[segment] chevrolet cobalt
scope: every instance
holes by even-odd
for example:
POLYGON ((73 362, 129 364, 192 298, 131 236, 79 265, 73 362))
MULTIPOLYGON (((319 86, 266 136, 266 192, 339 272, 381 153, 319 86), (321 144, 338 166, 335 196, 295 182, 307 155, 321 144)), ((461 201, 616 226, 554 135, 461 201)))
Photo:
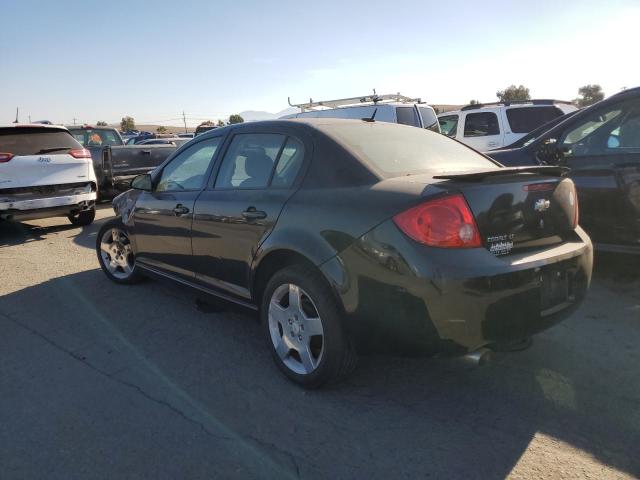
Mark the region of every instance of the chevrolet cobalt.
POLYGON ((104 224, 98 234, 96 248, 101 268, 112 281, 129 285, 148 275, 167 278, 259 312, 264 338, 279 369, 293 381, 310 388, 343 378, 353 367, 357 353, 375 351, 444 354, 472 353, 484 347, 513 345, 567 317, 581 303, 590 282, 592 266, 592 243, 578 224, 578 205, 574 183, 566 176, 567 168, 542 166, 507 168, 463 145, 432 131, 367 120, 307 119, 254 122, 212 130, 186 143, 153 172, 135 177, 131 189, 112 201, 117 218, 104 224))

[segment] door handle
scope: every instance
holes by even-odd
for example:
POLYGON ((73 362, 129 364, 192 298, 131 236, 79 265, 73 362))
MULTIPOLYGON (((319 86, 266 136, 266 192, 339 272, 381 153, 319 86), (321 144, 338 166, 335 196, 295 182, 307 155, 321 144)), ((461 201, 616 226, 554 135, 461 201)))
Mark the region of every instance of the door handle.
POLYGON ((142 154, 150 155, 151 153, 151 151, 149 150, 142 150, 141 153, 142 154))
POLYGON ((174 214, 177 216, 185 215, 185 214, 189 213, 190 209, 186 207, 181 204, 178 204, 173 210, 174 214))
POLYGON ((242 212, 242 216, 246 219, 249 220, 265 219, 267 216, 266 212, 257 210, 256 211, 255 207, 249 207, 248 209, 242 212))

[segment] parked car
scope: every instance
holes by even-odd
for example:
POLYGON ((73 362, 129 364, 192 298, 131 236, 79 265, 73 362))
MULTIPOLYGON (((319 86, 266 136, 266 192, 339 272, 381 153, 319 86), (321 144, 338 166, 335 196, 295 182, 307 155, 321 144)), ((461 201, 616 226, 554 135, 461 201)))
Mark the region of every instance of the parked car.
POLYGON ((121 146, 124 144, 122 138, 117 130, 112 127, 99 127, 88 125, 70 125, 65 126, 82 146, 90 151, 94 167, 99 193, 100 197, 102 192, 108 189, 109 180, 103 168, 103 153, 104 147, 121 146))
POLYGON ((203 125, 199 125, 196 129, 194 135, 195 136, 201 135, 201 134, 214 129, 219 128, 221 128, 216 125, 212 125, 207 124, 203 125))
POLYGON ((195 134, 196 133, 179 133, 177 136, 180 138, 186 138, 191 139, 189 138, 194 138, 195 134))
POLYGON ((593 252, 589 238, 577 224, 577 204, 573 183, 560 167, 505 168, 465 146, 434 132, 376 121, 320 119, 243 123, 211 131, 191 141, 151 173, 135 177, 131 189, 112 201, 117 218, 105 223, 97 235, 96 247, 99 264, 109 279, 122 284, 133 283, 148 274, 167 278, 260 312, 264 338, 278 366, 291 380, 310 388, 345 376, 354 363, 356 352, 377 351, 470 352, 485 346, 522 340, 565 318, 580 304, 590 282, 593 252))
POLYGON ((369 96, 348 98, 343 99, 322 101, 293 105, 289 102, 290 106, 300 108, 301 112, 283 116, 282 119, 299 118, 330 118, 353 119, 373 118, 375 121, 401 124, 428 129, 433 131, 440 132, 440 127, 434 109, 420 100, 407 97, 399 94, 387 95, 374 95, 369 96))
POLYGON ((89 225, 94 219, 97 184, 89 151, 83 148, 65 127, 44 125, 15 125, 0 127, 0 220, 25 220, 50 217, 65 216, 75 225, 89 225))
POLYGON ((582 110, 537 136, 534 140, 521 148, 492 151, 487 153, 501 163, 508 166, 531 165, 551 165, 571 168, 570 176, 576 185, 580 201, 580 223, 594 240, 597 249, 640 254, 640 87, 621 92, 582 110))
POLYGON ((532 100, 524 102, 503 102, 468 105, 457 111, 446 112, 438 115, 438 119, 442 133, 483 152, 509 145, 541 125, 570 112, 577 110, 571 103, 554 100, 532 100))
POLYGON ((189 138, 170 137, 172 138, 162 138, 150 139, 139 142, 138 145, 166 145, 181 146, 189 140, 189 138))

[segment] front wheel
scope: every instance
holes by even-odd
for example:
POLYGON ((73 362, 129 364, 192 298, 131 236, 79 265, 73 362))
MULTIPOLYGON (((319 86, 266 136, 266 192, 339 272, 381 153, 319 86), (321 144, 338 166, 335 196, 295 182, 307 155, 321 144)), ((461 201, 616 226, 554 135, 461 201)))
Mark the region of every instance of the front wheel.
POLYGON ((267 344, 278 367, 290 379, 306 388, 316 388, 328 383, 340 380, 348 375, 355 365, 356 357, 342 324, 340 310, 336 300, 328 285, 318 272, 311 268, 300 266, 292 266, 277 272, 269 281, 263 295, 261 309, 261 322, 267 344))
POLYGON ((136 266, 135 255, 132 248, 128 232, 121 220, 118 217, 107 222, 102 226, 97 235, 96 248, 98 258, 101 268, 108 278, 117 283, 124 284, 131 284, 139 282, 143 278, 136 266))
POLYGON ((76 226, 86 226, 90 224, 94 221, 96 212, 95 207, 89 208, 91 209, 81 211, 73 215, 69 215, 68 218, 71 223, 76 226))

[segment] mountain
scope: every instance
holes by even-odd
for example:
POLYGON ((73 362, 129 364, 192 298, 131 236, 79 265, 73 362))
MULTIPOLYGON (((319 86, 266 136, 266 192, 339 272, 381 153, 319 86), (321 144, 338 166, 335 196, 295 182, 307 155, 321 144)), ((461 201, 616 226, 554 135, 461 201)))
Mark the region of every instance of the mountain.
POLYGON ((276 119, 286 115, 298 112, 298 108, 290 107, 288 108, 276 113, 274 113, 263 111, 259 111, 251 110, 243 111, 239 113, 245 121, 250 121, 267 120, 276 119))

